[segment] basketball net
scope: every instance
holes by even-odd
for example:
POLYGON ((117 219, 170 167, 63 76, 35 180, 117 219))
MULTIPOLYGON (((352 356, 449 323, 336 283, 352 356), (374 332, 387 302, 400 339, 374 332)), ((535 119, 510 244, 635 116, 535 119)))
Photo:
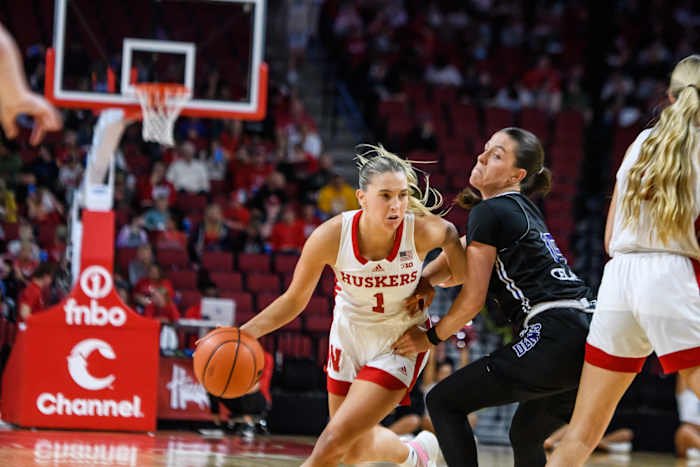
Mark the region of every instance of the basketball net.
POLYGON ((174 146, 174 123, 184 105, 191 97, 191 91, 183 85, 167 83, 139 83, 132 86, 141 106, 143 122, 142 136, 145 141, 155 142, 167 146, 174 146))

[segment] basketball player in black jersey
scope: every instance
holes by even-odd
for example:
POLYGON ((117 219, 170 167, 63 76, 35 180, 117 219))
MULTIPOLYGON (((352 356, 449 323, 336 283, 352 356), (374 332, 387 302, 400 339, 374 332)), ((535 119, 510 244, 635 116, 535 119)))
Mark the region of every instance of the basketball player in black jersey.
MULTIPOLYGON (((527 196, 536 193, 547 194, 551 183, 551 172, 543 166, 544 153, 537 136, 519 128, 507 128, 497 132, 490 138, 471 173, 469 181, 480 193, 480 198, 467 188, 459 196, 459 203, 471 211, 466 235, 462 240, 466 246, 467 266, 463 288, 445 317, 426 333, 416 328, 406 332, 395 344, 395 351, 401 355, 421 352, 454 334, 481 310, 488 295, 490 304, 496 304, 511 322, 521 326, 520 337, 495 352, 459 370, 433 388, 427 396, 427 405, 445 458, 449 466, 477 466, 477 449, 466 415, 482 408, 516 402, 520 403, 512 421, 510 435, 516 467, 545 466, 544 440, 571 417, 583 362, 585 345, 594 303, 592 291, 571 270, 545 225, 542 214, 527 196)), ((433 285, 455 285, 442 254, 424 269, 423 276, 433 285)), ((414 294, 410 307, 419 299, 429 297, 432 290, 424 288, 414 294)))

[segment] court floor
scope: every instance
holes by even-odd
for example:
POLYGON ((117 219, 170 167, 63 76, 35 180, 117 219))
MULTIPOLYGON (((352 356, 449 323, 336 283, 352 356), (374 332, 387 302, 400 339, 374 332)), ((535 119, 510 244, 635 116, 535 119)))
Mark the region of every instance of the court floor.
MULTIPOLYGON (((314 439, 309 437, 269 436, 259 436, 251 440, 233 436, 227 436, 217 439, 207 439, 194 432, 176 431, 160 431, 148 434, 46 430, 28 430, 6 427, 0 429, 0 466, 16 467, 35 466, 123 466, 154 467, 158 466, 177 467, 270 466, 298 466, 311 451, 314 439)), ((700 467, 700 461, 690 462, 667 455, 647 453, 633 453, 629 455, 611 455, 597 454, 585 465, 594 467, 631 466, 639 467, 694 466, 700 467)), ((512 466, 512 456, 509 448, 497 446, 480 446, 480 465, 487 467, 512 466)))

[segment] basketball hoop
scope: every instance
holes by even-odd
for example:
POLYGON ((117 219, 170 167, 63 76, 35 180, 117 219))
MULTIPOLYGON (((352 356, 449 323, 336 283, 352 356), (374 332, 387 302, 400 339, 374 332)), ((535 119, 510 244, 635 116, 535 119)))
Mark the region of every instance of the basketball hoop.
POLYGON ((158 143, 168 146, 174 146, 173 131, 175 121, 186 102, 191 98, 191 91, 183 85, 170 83, 139 83, 133 85, 134 92, 138 99, 142 109, 143 127, 142 135, 144 140, 158 143))

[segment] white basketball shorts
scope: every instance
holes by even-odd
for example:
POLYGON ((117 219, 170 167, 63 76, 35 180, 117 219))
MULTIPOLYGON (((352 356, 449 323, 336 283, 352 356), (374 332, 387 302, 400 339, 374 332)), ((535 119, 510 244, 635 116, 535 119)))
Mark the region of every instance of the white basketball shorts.
POLYGON ((666 374, 700 365, 700 289, 698 285, 700 278, 700 264, 684 256, 660 252, 618 254, 607 263, 598 295, 596 308, 587 340, 586 361, 598 367, 621 372, 640 372, 647 356, 654 350, 657 354, 666 374))
POLYGON ((357 379, 370 381, 390 390, 406 389, 406 395, 400 405, 410 405, 408 394, 427 361, 427 352, 414 356, 406 357, 393 353, 392 345, 407 329, 403 326, 397 326, 390 322, 383 322, 370 325, 356 325, 341 313, 336 313, 330 330, 328 359, 326 367, 328 392, 337 395, 346 396, 353 381, 357 379))

